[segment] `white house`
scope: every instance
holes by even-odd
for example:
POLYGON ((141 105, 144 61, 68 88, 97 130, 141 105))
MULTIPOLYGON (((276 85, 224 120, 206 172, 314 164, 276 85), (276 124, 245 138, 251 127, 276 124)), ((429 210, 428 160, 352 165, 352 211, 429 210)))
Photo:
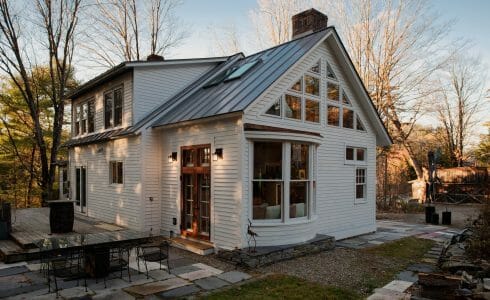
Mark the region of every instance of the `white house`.
POLYGON ((152 55, 150 61, 125 62, 89 81, 70 94, 72 105, 72 138, 66 145, 69 149, 70 198, 74 199, 79 213, 139 230, 170 233, 209 242, 217 249, 230 249, 247 246, 246 230, 249 218, 258 234, 257 246, 289 244, 306 241, 318 234, 328 234, 338 239, 375 231, 375 166, 376 146, 390 145, 391 141, 335 29, 327 26, 327 17, 313 9, 294 16, 294 35, 291 41, 246 57, 241 53, 227 57, 169 60, 152 55))

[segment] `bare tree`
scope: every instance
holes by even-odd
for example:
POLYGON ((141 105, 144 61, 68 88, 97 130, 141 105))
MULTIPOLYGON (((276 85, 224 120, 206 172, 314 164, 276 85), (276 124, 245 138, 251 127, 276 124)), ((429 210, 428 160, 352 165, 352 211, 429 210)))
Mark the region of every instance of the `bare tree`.
POLYGON ((292 24, 291 20, 292 16, 311 6, 309 1, 291 0, 257 0, 258 8, 251 11, 250 13, 250 17, 256 33, 256 37, 259 48, 263 49, 268 47, 273 46, 289 41, 291 37, 292 24))
POLYGON ((441 85, 441 91, 436 97, 434 102, 439 104, 437 107, 437 115, 445 130, 445 140, 447 148, 451 155, 452 163, 456 166, 462 166, 464 160, 465 154, 464 150, 470 136, 470 132, 477 122, 476 118, 476 114, 483 103, 485 90, 484 85, 485 71, 479 59, 467 57, 458 56, 453 58, 442 74, 441 85))
POLYGON ((208 31, 211 32, 213 40, 213 53, 220 55, 230 55, 238 53, 243 51, 242 44, 237 30, 235 25, 231 24, 223 27, 221 27, 214 25, 209 26, 208 31))
POLYGON ((401 149, 405 154, 407 160, 414 169, 418 179, 423 179, 422 163, 418 161, 410 143, 409 137, 417 120, 424 114, 428 97, 437 92, 433 84, 433 76, 447 61, 452 54, 447 51, 443 41, 450 29, 449 23, 438 22, 438 17, 432 12, 425 1, 419 0, 396 1, 392 0, 352 0, 343 2, 335 2, 333 6, 320 5, 323 10, 333 12, 330 17, 338 24, 337 28, 344 39, 353 62, 360 76, 368 90, 381 117, 395 142, 401 145, 401 149))
POLYGON ((104 66, 114 66, 122 61, 141 60, 145 53, 162 55, 169 49, 175 46, 185 38, 186 32, 184 27, 175 16, 175 11, 181 0, 152 0, 148 1, 126 0, 96 0, 95 4, 88 12, 88 18, 94 20, 96 26, 91 26, 86 30, 87 40, 83 45, 86 58, 96 58, 97 63, 104 66))
POLYGON ((73 74, 73 69, 71 65, 75 43, 74 38, 77 25, 81 0, 37 0, 33 16, 39 20, 38 28, 33 28, 21 17, 19 8, 14 6, 14 1, 0 0, 0 68, 14 84, 27 106, 32 123, 33 134, 39 153, 41 169, 41 178, 40 183, 43 193, 42 197, 43 202, 51 197, 52 188, 55 180, 55 170, 58 152, 60 146, 64 112, 64 100, 69 81, 73 74), (28 33, 37 29, 41 30, 39 43, 44 46, 47 54, 44 58, 48 65, 49 73, 49 87, 48 96, 53 115, 52 122, 49 126, 49 130, 44 130, 41 121, 42 108, 36 92, 36 78, 32 72, 36 67, 32 62, 32 57, 38 57, 42 56, 39 51, 29 52, 28 45, 32 42, 27 39, 28 33))

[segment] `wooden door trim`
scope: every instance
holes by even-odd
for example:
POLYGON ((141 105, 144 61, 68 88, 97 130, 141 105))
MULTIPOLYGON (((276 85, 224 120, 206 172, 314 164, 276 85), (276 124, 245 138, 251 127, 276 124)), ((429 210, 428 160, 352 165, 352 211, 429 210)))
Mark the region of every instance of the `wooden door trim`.
MULTIPOLYGON (((211 217, 209 220, 209 225, 210 229, 209 235, 205 235, 199 234, 199 231, 195 232, 188 232, 185 228, 185 207, 184 190, 185 188, 183 179, 183 175, 187 174, 189 175, 193 175, 193 206, 198 206, 198 174, 208 174, 211 182, 211 156, 210 159, 210 166, 198 166, 198 153, 197 149, 204 148, 209 148, 211 152, 211 144, 200 144, 196 145, 180 146, 181 164, 180 178, 181 184, 180 194, 181 196, 181 231, 181 235, 185 236, 209 241, 211 236, 211 217), (184 156, 183 154, 184 150, 192 150, 195 149, 193 157, 193 162, 194 166, 190 167, 184 166, 184 156)), ((196 218, 196 221, 199 222, 199 213, 195 214, 196 208, 198 212, 198 208, 193 207, 193 219, 196 218)), ((211 212, 211 208, 209 205, 209 213, 211 212)), ((211 197, 210 200, 211 203, 211 197)))

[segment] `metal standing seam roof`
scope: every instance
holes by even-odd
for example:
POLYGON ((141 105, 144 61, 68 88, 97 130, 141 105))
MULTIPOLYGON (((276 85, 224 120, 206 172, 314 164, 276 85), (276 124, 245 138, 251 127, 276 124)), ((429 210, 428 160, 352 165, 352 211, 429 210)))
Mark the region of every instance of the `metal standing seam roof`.
MULTIPOLYGON (((333 29, 329 27, 324 30, 305 36, 249 56, 230 64, 227 68, 237 67, 257 59, 262 60, 248 72, 238 79, 222 82, 215 86, 196 89, 193 93, 185 95, 167 102, 172 102, 167 109, 162 110, 159 119, 151 124, 155 127, 220 115, 242 111, 258 97, 294 64, 333 29)), ((204 84, 222 72, 222 69, 205 78, 204 84)))

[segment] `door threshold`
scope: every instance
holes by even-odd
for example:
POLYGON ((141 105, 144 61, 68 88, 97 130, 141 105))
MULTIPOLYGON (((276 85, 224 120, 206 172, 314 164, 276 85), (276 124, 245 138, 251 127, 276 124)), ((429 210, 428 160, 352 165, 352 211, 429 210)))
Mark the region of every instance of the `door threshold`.
POLYGON ((206 241, 198 240, 187 237, 182 236, 178 236, 171 239, 172 243, 172 245, 178 248, 194 253, 201 255, 208 255, 214 253, 214 245, 211 243, 206 241))

